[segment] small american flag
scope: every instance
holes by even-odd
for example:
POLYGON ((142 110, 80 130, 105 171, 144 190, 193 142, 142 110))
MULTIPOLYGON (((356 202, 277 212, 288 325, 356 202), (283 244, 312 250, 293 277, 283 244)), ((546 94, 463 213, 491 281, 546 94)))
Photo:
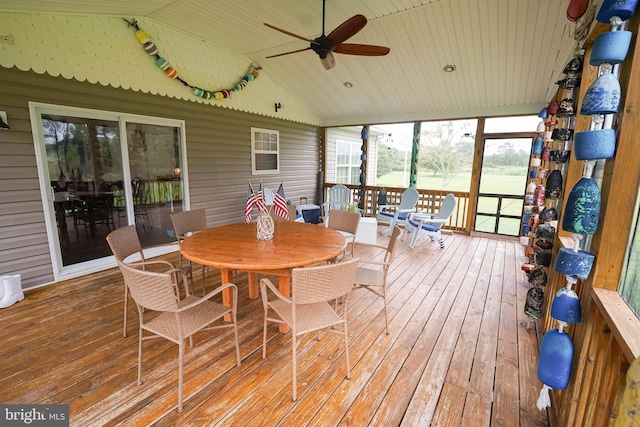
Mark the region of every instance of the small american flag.
POLYGON ((58 186, 61 190, 62 189, 66 188, 67 182, 66 183, 66 178, 61 169, 58 182, 58 186))
POLYGON ((245 214, 246 222, 250 222, 251 221, 252 211, 254 204, 256 204, 257 199, 256 195, 252 192, 251 187, 249 187, 248 192, 247 202, 245 210, 245 214))
POLYGON ((284 193, 283 184, 281 183, 277 192, 274 196, 274 210, 275 214, 285 219, 290 220, 289 215, 287 203, 284 193))
POLYGON ((260 184, 259 190, 256 196, 256 199, 254 203, 255 203, 259 211, 264 214, 268 212, 268 208, 265 201, 262 189, 262 184, 260 184))

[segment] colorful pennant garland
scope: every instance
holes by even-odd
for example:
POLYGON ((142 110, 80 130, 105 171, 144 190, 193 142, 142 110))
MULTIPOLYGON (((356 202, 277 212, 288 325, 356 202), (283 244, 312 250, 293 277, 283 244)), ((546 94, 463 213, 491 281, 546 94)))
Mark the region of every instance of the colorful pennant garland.
POLYGON ((155 62, 158 67, 165 72, 168 77, 179 81, 191 90, 194 95, 204 99, 211 99, 222 100, 230 97, 232 92, 242 91, 252 80, 258 79, 260 67, 257 67, 252 64, 247 73, 236 84, 233 88, 214 91, 203 89, 192 85, 180 78, 175 68, 164 58, 160 54, 158 49, 147 33, 140 28, 136 20, 129 21, 123 18, 125 22, 136 30, 136 37, 147 53, 151 56, 155 58, 155 62))

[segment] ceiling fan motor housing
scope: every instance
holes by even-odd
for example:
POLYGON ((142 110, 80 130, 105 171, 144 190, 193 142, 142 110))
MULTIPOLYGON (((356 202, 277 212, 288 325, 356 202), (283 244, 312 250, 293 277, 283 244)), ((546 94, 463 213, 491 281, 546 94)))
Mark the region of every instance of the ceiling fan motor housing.
POLYGON ((325 59, 329 53, 333 52, 335 47, 324 35, 313 40, 316 42, 310 44, 311 49, 318 54, 321 59, 325 59))

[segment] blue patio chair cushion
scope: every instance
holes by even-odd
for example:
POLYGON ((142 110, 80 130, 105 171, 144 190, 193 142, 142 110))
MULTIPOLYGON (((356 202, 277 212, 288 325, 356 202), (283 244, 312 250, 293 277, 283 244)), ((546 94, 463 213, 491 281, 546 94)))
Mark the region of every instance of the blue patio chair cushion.
MULTIPOLYGON (((423 224, 421 228, 427 231, 435 232, 439 230, 439 227, 435 226, 431 224, 426 223, 424 224, 423 224)), ((419 223, 415 221, 411 220, 409 220, 409 222, 412 226, 417 228, 419 223)))
MULTIPOLYGON (((381 211, 380 213, 379 211, 379 215, 383 215, 390 218, 394 218, 395 214, 396 213, 393 213, 385 211, 381 211)), ((407 215, 405 214, 399 214, 398 217, 399 220, 405 220, 407 217, 407 215)))

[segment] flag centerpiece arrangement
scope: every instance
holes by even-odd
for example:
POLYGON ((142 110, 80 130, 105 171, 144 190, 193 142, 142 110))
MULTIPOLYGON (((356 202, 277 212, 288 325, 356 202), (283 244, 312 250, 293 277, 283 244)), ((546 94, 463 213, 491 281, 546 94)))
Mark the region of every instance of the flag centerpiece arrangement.
POLYGON ((257 220, 257 238, 260 240, 269 240, 273 237, 274 227, 273 219, 271 216, 271 208, 276 215, 288 220, 289 216, 287 202, 284 196, 284 191, 282 183, 277 192, 273 197, 272 203, 268 208, 264 195, 261 181, 259 190, 256 194, 249 180, 249 185, 247 201, 245 212, 245 218, 247 222, 251 222, 253 207, 256 206, 259 212, 257 220))

